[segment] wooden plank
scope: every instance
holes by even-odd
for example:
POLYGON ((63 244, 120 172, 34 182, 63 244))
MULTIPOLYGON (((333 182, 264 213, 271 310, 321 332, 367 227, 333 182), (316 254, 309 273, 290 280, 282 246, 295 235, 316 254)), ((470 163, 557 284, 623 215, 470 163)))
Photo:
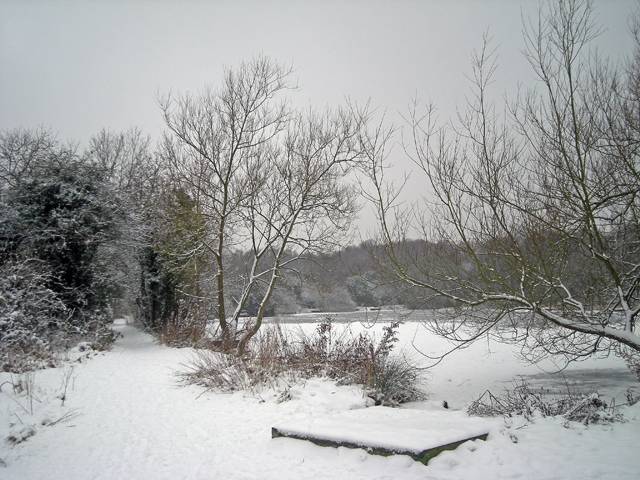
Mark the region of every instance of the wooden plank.
POLYGON ((385 456, 396 455, 407 455, 411 457, 415 460, 427 465, 429 461, 440 453, 446 450, 453 450, 467 441, 480 440, 487 440, 488 433, 473 436, 443 445, 438 446, 426 449, 418 452, 398 449, 367 445, 361 442, 357 443, 346 441, 339 441, 316 437, 310 434, 302 434, 280 430, 276 427, 272 427, 272 438, 283 437, 309 441, 319 446, 344 447, 356 449, 363 449, 370 454, 385 456))

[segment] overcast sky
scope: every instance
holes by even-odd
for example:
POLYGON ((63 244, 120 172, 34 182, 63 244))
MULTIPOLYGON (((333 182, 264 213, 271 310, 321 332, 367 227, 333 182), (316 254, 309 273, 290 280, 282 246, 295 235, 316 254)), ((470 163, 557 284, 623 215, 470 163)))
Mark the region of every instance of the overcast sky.
MULTIPOLYGON (((513 95, 518 80, 530 84, 531 74, 522 55, 522 16, 536 18, 539 2, 511 0, 333 1, 106 1, 59 1, 0 0, 0 131, 18 127, 51 129, 59 138, 84 142, 103 128, 118 132, 136 125, 156 139, 163 128, 156 100, 157 93, 195 91, 207 84, 219 85, 223 65, 231 67, 260 53, 296 67, 295 78, 302 88, 293 94, 295 104, 321 107, 342 104, 346 98, 380 107, 396 120, 414 97, 436 102, 443 117, 451 115, 469 91, 470 60, 473 49, 481 46, 483 32, 488 30, 499 50, 499 65, 494 90, 513 95)), ((598 43, 604 52, 615 57, 628 52, 631 45, 626 17, 638 3, 633 0, 597 0, 598 21, 606 28, 598 43)))

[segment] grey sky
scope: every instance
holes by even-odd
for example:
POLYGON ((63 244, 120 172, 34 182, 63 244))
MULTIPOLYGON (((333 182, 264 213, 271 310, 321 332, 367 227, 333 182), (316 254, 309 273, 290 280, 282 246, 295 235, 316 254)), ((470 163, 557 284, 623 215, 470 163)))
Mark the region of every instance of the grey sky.
MULTIPOLYGON (((464 74, 469 72, 471 51, 481 46, 483 32, 488 30, 499 50, 499 66, 495 92, 513 94, 518 80, 530 82, 531 74, 520 52, 523 48, 521 15, 536 17, 539 2, 514 0, 332 1, 23 1, 0 0, 0 129, 48 127, 63 140, 71 139, 83 142, 103 128, 118 132, 136 125, 155 138, 159 138, 162 126, 155 93, 194 91, 220 80, 223 65, 232 66, 262 52, 281 62, 291 63, 297 68, 295 76, 302 89, 292 95, 295 104, 321 107, 343 103, 345 97, 385 109, 395 121, 414 96, 435 101, 443 117, 453 114, 456 102, 462 104, 470 85, 464 74)), ((597 0, 598 21, 607 29, 599 40, 602 50, 613 56, 628 52, 631 44, 626 17, 638 3, 632 0, 597 0)))

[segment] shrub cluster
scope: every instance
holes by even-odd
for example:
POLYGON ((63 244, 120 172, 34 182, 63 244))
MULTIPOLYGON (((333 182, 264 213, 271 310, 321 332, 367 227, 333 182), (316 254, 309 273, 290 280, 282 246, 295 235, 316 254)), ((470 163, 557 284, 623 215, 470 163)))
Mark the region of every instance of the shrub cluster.
POLYGON ((426 399, 424 371, 415 366, 402 354, 391 354, 397 337, 398 322, 384 327, 382 338, 378 341, 365 333, 354 335, 348 327, 338 331, 328 316, 312 334, 286 332, 279 324, 269 326, 253 339, 243 357, 207 350, 200 350, 184 372, 179 374, 185 383, 196 384, 215 391, 259 390, 265 387, 275 387, 281 382, 294 383, 303 379, 318 377, 334 380, 341 385, 361 385, 364 393, 378 405, 394 405, 426 399))
POLYGON ((616 355, 623 359, 629 369, 636 377, 640 382, 640 352, 634 351, 628 347, 620 345, 616 347, 616 355))
POLYGON ((115 338, 115 333, 107 327, 107 318, 103 311, 78 311, 69 308, 60 296, 47 285, 51 276, 41 262, 35 259, 17 260, 0 265, 0 370, 16 373, 56 365, 59 350, 67 349, 79 341, 88 341, 95 350, 107 349, 115 338))
POLYGON ((109 181, 109 169, 90 158, 89 154, 81 154, 73 144, 64 145, 46 131, 31 132, 19 129, 12 132, 0 132, 0 369, 15 371, 49 364, 57 350, 67 348, 79 339, 105 346, 110 336, 106 326, 110 319, 109 305, 119 289, 113 252, 124 218, 117 193, 109 181))
POLYGON ((514 389, 507 389, 498 396, 494 395, 488 390, 470 404, 467 411, 470 415, 487 417, 498 416, 510 417, 515 416, 522 416, 528 421, 532 421, 537 414, 544 417, 553 416, 562 416, 568 421, 582 422, 586 425, 593 423, 609 424, 615 422, 624 421, 622 414, 616 412, 615 404, 608 405, 602 400, 597 392, 587 394, 577 391, 572 391, 568 388, 566 393, 553 396, 543 389, 533 389, 530 384, 523 379, 515 383, 514 389))

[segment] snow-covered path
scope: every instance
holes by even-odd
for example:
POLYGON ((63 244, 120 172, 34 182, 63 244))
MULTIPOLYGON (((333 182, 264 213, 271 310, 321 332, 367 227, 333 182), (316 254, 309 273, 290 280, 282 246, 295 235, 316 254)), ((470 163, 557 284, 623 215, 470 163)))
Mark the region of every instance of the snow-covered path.
MULTIPOLYGON (((155 345, 151 337, 123 324, 115 328, 125 334, 112 351, 98 356, 75 368, 73 389, 69 388, 65 409, 80 413, 72 421, 38 429, 36 435, 0 454, 8 465, 0 470, 0 478, 31 479, 193 479, 374 478, 381 473, 396 474, 398 461, 402 464, 401 472, 421 469, 406 458, 389 462, 381 458, 368 462, 371 467, 350 474, 354 456, 368 455, 353 451, 342 452, 348 465, 341 461, 336 450, 324 449, 289 439, 271 440, 271 425, 293 415, 305 415, 365 405, 358 389, 337 388, 325 382, 308 382, 309 399, 301 404, 294 402, 279 404, 238 394, 230 395, 203 394, 198 387, 177 387, 173 373, 192 354, 189 349, 172 349, 155 345), (291 443, 294 447, 293 455, 289 454, 291 443)), ((38 373, 36 384, 60 384, 60 373, 53 369, 38 373)))
MULTIPOLYGON (((445 452, 425 466, 404 456, 376 457, 359 450, 324 448, 306 442, 283 438, 271 439, 270 427, 283 421, 364 407, 364 401, 358 388, 340 387, 325 381, 311 381, 291 389, 293 400, 277 404, 274 392, 266 392, 259 398, 239 394, 221 395, 206 393, 196 387, 177 387, 173 373, 192 355, 190 349, 172 349, 156 345, 151 337, 122 323, 114 327, 125 335, 111 351, 75 365, 73 370, 51 369, 38 372, 35 379, 38 398, 33 414, 29 414, 6 394, 0 395, 0 417, 4 439, 8 422, 35 423, 35 434, 17 446, 2 442, 0 454, 6 465, 0 468, 0 479, 15 479, 275 479, 483 479, 510 478, 533 479, 636 479, 640 468, 640 410, 637 405, 625 413, 630 422, 609 427, 573 425, 567 430, 558 419, 540 419, 533 425, 514 424, 509 430, 501 419, 493 420, 489 441, 465 444, 453 452, 445 452), (72 420, 48 426, 40 425, 42 418, 57 419, 66 412, 78 413, 72 420), (66 371, 70 380, 64 405, 58 397, 66 371), (517 438, 519 443, 513 443, 511 434, 517 438)), ((437 409, 436 401, 411 406, 420 409, 437 409)))
MULTIPOLYGON (((74 391, 69 394, 69 407, 78 409, 81 415, 73 422, 79 434, 58 435, 52 430, 47 432, 52 438, 42 438, 43 454, 50 456, 50 462, 41 462, 40 478, 147 478, 151 471, 155 478, 216 478, 219 471, 220 458, 231 459, 234 455, 229 446, 219 441, 222 433, 229 428, 230 419, 238 419, 232 413, 233 405, 228 402, 213 402, 204 397, 196 399, 198 393, 193 389, 182 389, 175 386, 172 372, 185 358, 185 351, 155 346, 149 337, 130 327, 123 327, 124 340, 120 341, 112 353, 89 362, 76 378, 74 391), (60 475, 50 476, 53 464, 60 475)), ((244 433, 241 424, 234 427, 239 437, 244 433)))

